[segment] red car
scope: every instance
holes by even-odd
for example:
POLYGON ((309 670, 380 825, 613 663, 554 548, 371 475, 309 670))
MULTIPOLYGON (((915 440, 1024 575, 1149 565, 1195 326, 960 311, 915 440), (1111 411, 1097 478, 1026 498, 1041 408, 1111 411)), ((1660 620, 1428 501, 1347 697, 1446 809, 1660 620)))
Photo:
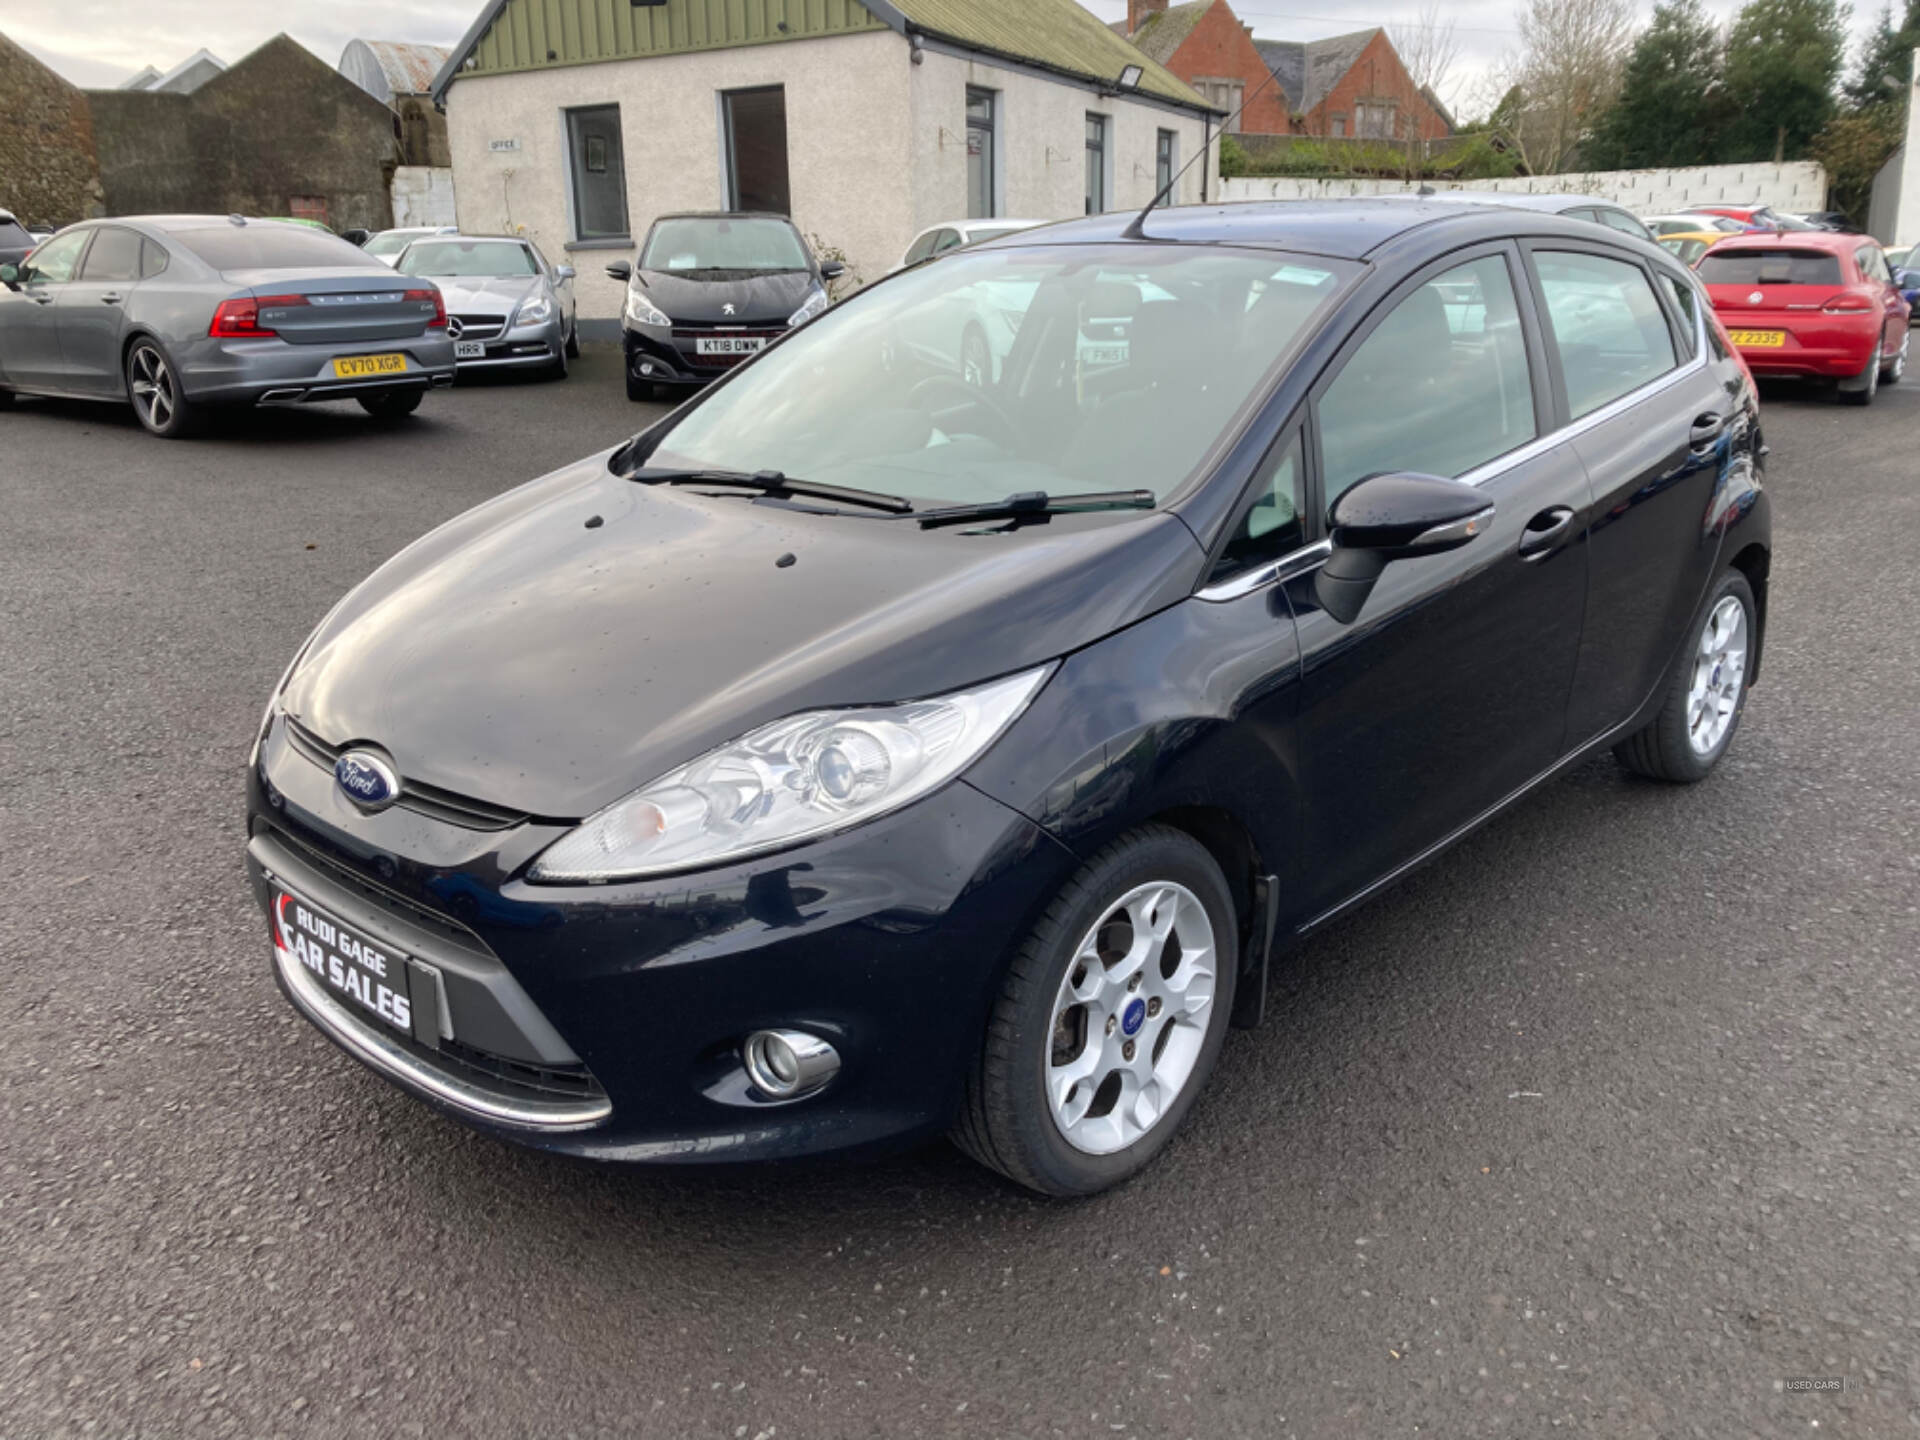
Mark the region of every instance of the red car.
POLYGON ((1825 231, 1731 235, 1702 255, 1695 269, 1739 353, 1755 375, 1832 378, 1848 403, 1870 404, 1880 384, 1897 384, 1905 370, 1910 312, 1878 244, 1864 237, 1825 231))

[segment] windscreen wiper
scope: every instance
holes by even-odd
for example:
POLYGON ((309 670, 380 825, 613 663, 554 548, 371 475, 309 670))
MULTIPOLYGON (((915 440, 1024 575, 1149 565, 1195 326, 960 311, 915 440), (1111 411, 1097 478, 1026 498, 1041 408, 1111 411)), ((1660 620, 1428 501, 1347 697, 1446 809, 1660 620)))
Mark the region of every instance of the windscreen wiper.
POLYGON ((1010 518, 1121 509, 1149 509, 1156 503, 1153 490, 1138 489, 1128 491, 1098 492, 1051 495, 1043 491, 1023 492, 1010 495, 1001 500, 920 511, 913 514, 923 528, 987 519, 1010 518))
POLYGON ((627 472, 626 478, 644 483, 674 484, 703 483, 755 489, 774 495, 798 495, 863 506, 901 515, 912 514, 914 506, 905 498, 880 492, 793 479, 776 470, 764 470, 752 473, 718 468, 692 469, 653 469, 641 468, 627 472))

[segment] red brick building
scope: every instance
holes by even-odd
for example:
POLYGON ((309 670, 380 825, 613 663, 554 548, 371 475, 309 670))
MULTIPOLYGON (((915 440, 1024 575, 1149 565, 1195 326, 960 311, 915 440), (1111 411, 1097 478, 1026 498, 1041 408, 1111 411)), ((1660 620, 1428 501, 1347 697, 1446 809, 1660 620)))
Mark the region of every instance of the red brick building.
POLYGON ((1291 98, 1277 81, 1259 89, 1269 76, 1269 68, 1255 47, 1250 28, 1241 23, 1226 0, 1194 0, 1169 7, 1168 0, 1130 0, 1127 20, 1113 23, 1111 27, 1195 89, 1212 104, 1232 115, 1250 95, 1244 116, 1226 123, 1229 133, 1288 134, 1291 98))
POLYGON ((1290 98, 1294 114, 1292 132, 1314 136, 1375 138, 1384 140, 1437 139, 1453 133, 1452 121, 1435 97, 1415 85, 1384 30, 1376 28, 1311 42, 1257 41, 1254 46, 1290 98))

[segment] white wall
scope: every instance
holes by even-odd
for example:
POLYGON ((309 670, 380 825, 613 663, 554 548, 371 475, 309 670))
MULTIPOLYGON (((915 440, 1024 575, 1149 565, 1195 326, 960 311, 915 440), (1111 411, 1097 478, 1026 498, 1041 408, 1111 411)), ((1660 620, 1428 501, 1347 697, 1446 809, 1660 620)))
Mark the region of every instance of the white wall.
POLYGON ((909 158, 908 47, 897 34, 882 31, 666 57, 460 79, 448 91, 446 107, 461 227, 474 232, 516 231, 527 234, 557 263, 564 258, 580 271, 575 291, 583 319, 610 319, 618 316, 624 287, 604 275, 604 263, 626 257, 625 248, 566 250, 572 233, 565 195, 564 108, 619 103, 631 235, 636 242, 661 212, 724 209, 718 95, 720 91, 769 84, 784 85, 793 219, 802 232, 842 250, 866 279, 886 273, 913 234, 910 197, 900 178, 909 158), (490 141, 517 139, 518 151, 493 152, 490 141))
MULTIPOLYGON (((1199 153, 1206 130, 1200 117, 989 64, 928 49, 911 72, 912 161, 909 179, 914 222, 896 249, 895 259, 916 232, 930 225, 967 216, 965 93, 969 85, 997 91, 996 124, 1001 167, 1002 215, 1051 221, 1085 214, 1085 116, 1090 112, 1108 115, 1110 209, 1141 209, 1155 193, 1157 131, 1165 128, 1178 134, 1176 166, 1199 153)), ((1204 161, 1183 176, 1176 203, 1198 202, 1204 161)))
POLYGON ((445 167, 402 166, 396 169, 390 186, 394 227, 400 227, 457 224, 453 170, 445 167))
MULTIPOLYGON (((1787 212, 1802 213, 1826 209, 1827 172, 1815 161, 1695 167, 1686 169, 1595 172, 1456 182, 1433 180, 1423 182, 1437 189, 1521 193, 1576 193, 1608 199, 1641 214, 1652 215, 1706 204, 1759 202, 1787 212)), ((1224 197, 1232 201, 1327 198, 1340 196, 1409 193, 1418 186, 1395 180, 1240 177, 1222 182, 1224 197)))
POLYGON ((1868 231, 1888 247, 1920 245, 1920 50, 1914 51, 1905 143, 1890 157, 1875 178, 1872 189, 1868 231))
MULTIPOLYGON (((619 103, 630 231, 636 242, 658 213, 724 208, 718 92, 771 83, 785 86, 792 215, 802 232, 844 252, 863 282, 888 273, 920 228, 966 215, 966 88, 970 84, 997 90, 1003 215, 1048 220, 1084 214, 1085 114, 1110 115, 1111 208, 1140 208, 1154 193, 1157 130, 1177 132, 1179 164, 1199 152, 1205 131, 1198 116, 929 50, 915 66, 908 43, 891 30, 668 57, 458 79, 445 98, 459 223, 468 232, 525 232, 556 262, 564 257, 577 267, 579 314, 589 320, 615 318, 622 302, 622 286, 604 275, 604 263, 623 257, 626 247, 569 250, 563 109, 619 103), (496 140, 518 141, 517 151, 494 151, 496 140)), ((1217 161, 1217 152, 1183 177, 1181 198, 1198 201, 1203 167, 1217 161)))

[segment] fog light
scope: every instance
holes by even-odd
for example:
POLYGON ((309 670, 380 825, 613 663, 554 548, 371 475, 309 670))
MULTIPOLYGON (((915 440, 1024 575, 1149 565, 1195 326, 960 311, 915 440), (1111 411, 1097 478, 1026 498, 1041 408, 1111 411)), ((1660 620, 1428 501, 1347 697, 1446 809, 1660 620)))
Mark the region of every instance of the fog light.
POLYGON ((644 376, 651 376, 654 372, 654 365, 650 362, 643 362, 640 367, 640 373, 644 376))
POLYGON ((753 1085, 771 1099, 786 1100, 809 1093, 828 1083, 841 1065, 836 1051, 828 1042, 816 1036, 795 1030, 765 1030, 750 1034, 742 1048, 742 1058, 753 1085))

